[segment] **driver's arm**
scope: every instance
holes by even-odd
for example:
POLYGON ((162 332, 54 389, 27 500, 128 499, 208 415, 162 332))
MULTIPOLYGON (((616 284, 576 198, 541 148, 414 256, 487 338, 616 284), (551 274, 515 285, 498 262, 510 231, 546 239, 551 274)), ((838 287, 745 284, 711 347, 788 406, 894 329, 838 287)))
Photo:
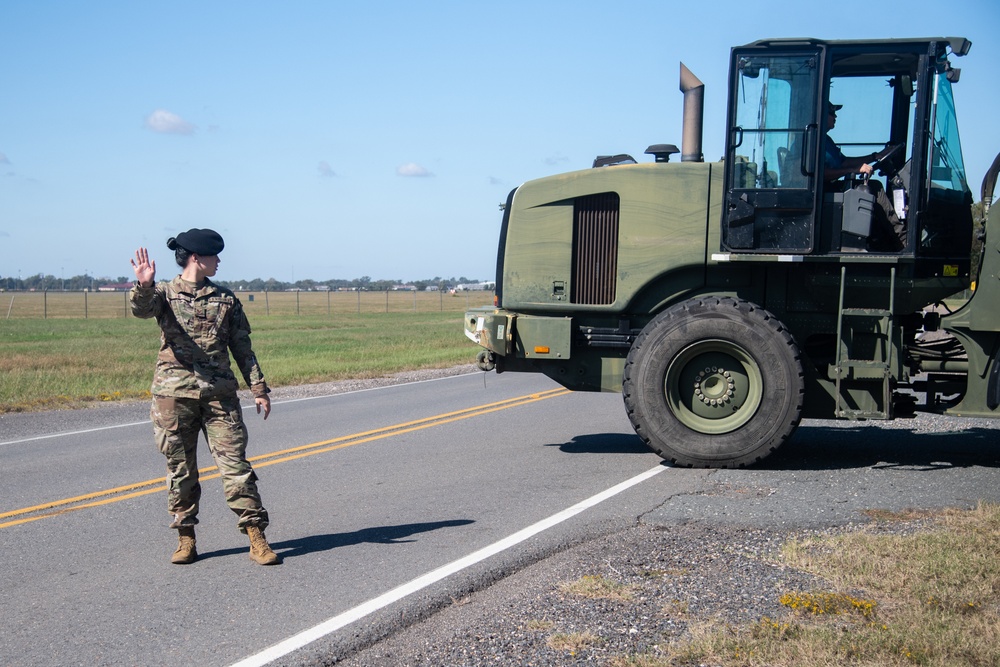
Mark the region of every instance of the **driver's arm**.
POLYGON ((868 163, 880 161, 893 150, 893 146, 888 146, 880 152, 874 152, 868 155, 855 157, 844 157, 841 163, 838 167, 827 167, 824 171, 824 179, 827 181, 833 181, 853 173, 869 174, 873 173, 873 167, 868 163))

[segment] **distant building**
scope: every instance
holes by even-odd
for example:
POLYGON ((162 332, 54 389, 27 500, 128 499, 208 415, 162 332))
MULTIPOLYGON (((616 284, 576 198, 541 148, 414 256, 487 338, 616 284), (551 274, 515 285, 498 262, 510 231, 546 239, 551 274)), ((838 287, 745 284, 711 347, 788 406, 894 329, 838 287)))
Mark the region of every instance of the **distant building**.
POLYGON ((130 282, 126 282, 124 283, 111 283, 98 286, 96 291, 103 292, 126 291, 131 289, 134 283, 130 282))

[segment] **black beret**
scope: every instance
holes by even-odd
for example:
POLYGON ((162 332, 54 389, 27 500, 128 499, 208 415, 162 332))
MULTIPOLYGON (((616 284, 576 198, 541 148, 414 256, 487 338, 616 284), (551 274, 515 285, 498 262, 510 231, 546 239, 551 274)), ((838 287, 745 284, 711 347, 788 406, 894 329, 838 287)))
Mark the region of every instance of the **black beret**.
POLYGON ((172 250, 180 247, 194 254, 207 256, 218 255, 224 248, 224 241, 221 235, 210 229, 191 229, 167 240, 167 247, 172 250))

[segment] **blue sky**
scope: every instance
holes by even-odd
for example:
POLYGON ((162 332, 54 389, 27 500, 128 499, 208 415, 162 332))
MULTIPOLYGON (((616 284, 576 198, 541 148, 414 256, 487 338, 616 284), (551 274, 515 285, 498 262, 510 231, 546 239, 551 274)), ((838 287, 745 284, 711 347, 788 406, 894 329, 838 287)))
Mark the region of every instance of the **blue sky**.
POLYGON ((192 227, 213 227, 226 238, 219 279, 415 279, 457 276, 492 278, 500 220, 498 204, 524 180, 590 166, 595 155, 627 152, 644 161, 650 143, 681 143, 681 102, 677 64, 683 61, 706 85, 704 153, 712 161, 723 155, 726 69, 731 46, 769 37, 866 38, 960 35, 973 40, 971 55, 954 63, 964 71, 956 95, 966 163, 974 193, 1000 145, 997 128, 1000 4, 996 0, 827 3, 822 18, 811 2, 650 1, 588 2, 256 2, 0 1, 0 275, 130 276, 129 258, 138 245, 148 246, 163 279, 177 272, 165 238, 192 227))

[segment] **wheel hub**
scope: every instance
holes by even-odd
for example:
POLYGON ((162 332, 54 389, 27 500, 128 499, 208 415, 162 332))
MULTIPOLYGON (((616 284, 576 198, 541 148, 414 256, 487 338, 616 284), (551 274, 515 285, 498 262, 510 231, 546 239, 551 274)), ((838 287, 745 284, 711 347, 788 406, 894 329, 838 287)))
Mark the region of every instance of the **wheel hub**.
POLYGON ((705 340, 692 344, 679 353, 668 366, 664 382, 664 393, 668 407, 681 422, 689 428, 700 433, 718 434, 732 432, 747 423, 758 410, 762 397, 762 380, 760 368, 750 354, 740 346, 725 340, 705 340))
POLYGON ((699 372, 694 383, 694 394, 696 399, 707 405, 714 407, 721 407, 725 404, 731 402, 734 396, 735 384, 731 373, 723 368, 715 367, 707 367, 699 372))

